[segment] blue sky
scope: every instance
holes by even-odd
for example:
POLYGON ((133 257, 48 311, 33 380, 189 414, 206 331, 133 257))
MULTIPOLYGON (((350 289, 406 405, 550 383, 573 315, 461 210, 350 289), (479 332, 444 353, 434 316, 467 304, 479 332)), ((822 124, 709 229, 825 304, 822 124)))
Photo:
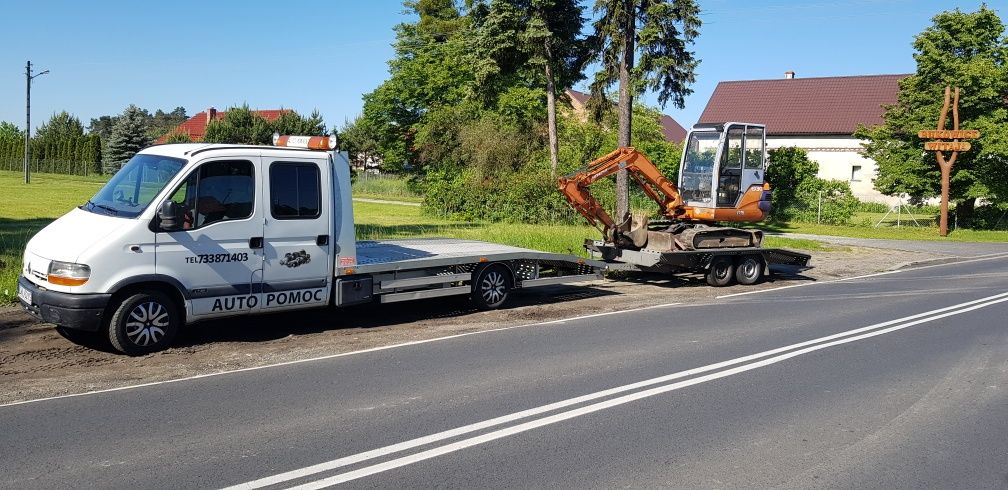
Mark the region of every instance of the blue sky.
MULTIPOLYGON (((189 1, 155 2, 55 2, 39 0, 7 2, 0 25, 0 41, 5 48, 0 54, 0 119, 24 126, 24 63, 30 58, 38 69, 51 71, 33 82, 32 125, 36 127, 56 111, 67 110, 87 124, 91 117, 120 113, 130 102, 151 110, 184 106, 191 115, 211 106, 220 109, 247 102, 252 108, 292 108, 306 114, 318 108, 331 128, 360 113, 362 96, 386 79, 394 25, 405 20, 399 0, 338 1, 329 3, 189 1)), ((789 69, 801 77, 899 73, 914 72, 911 38, 929 25, 931 16, 945 9, 975 10, 981 2, 917 0, 754 1, 732 0, 699 0, 704 24, 694 48, 700 60, 696 82, 683 110, 668 106, 663 110, 687 127, 697 120, 718 81, 779 78, 789 69)), ((1008 1, 987 2, 1002 18, 1008 20, 1008 1)), ((656 105, 656 96, 647 93, 644 101, 656 105)))

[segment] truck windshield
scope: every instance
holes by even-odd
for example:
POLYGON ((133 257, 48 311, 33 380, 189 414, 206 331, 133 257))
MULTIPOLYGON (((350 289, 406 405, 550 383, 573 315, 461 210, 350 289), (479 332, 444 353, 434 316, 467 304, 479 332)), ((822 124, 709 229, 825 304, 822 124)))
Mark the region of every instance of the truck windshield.
POLYGON ((95 213, 130 218, 137 217, 163 189, 185 164, 186 160, 149 154, 137 154, 127 162, 97 194, 80 208, 95 213))

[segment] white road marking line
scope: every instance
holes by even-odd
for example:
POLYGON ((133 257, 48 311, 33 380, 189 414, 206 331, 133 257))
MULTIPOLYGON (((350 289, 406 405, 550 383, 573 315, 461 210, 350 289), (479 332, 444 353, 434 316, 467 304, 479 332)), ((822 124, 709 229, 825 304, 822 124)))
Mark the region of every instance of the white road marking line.
MULTIPOLYGON (((799 349, 841 339, 849 338, 895 325, 896 330, 920 323, 937 319, 1008 300, 1008 292, 995 295, 835 334, 725 361, 609 389, 525 410, 376 449, 247 482, 230 487, 224 490, 256 489, 301 478, 424 445, 526 418, 589 401, 681 378, 716 370, 799 349)), ((882 333, 894 330, 887 329, 882 333)), ((502 429, 497 432, 510 430, 502 429)))
POLYGON ((838 279, 826 281, 817 281, 805 283, 789 285, 775 288, 769 288, 717 296, 714 299, 721 299, 768 292, 792 288, 809 286, 820 284, 829 284, 900 273, 938 267, 999 259, 1008 257, 1008 254, 999 253, 980 256, 973 259, 951 262, 899 269, 895 270, 838 279))
POLYGON ((133 389, 214 377, 228 374, 246 372, 318 361, 360 354, 368 353, 453 339, 462 337, 536 326, 555 324, 602 316, 675 306, 682 303, 668 303, 624 310, 585 315, 544 322, 539 322, 451 335, 370 348, 354 351, 264 365, 190 376, 180 378, 90 391, 0 404, 0 408, 11 406, 92 395, 133 389))
POLYGON ((481 435, 367 467, 292 487, 288 490, 317 490, 403 466, 498 439, 631 402, 752 370, 823 349, 904 329, 919 324, 971 311, 1002 302, 1008 301, 1008 296, 976 305, 967 308, 909 322, 891 327, 806 348, 747 364, 686 380, 638 392, 534 420, 481 435))
POLYGON ((898 273, 910 269, 899 269, 901 270, 887 271, 864 275, 825 281, 819 281, 796 284, 774 288, 762 289, 718 296, 714 299, 722 299, 731 297, 735 297, 760 293, 785 289, 808 286, 819 284, 828 284, 880 276, 898 273))
POLYGON ((636 308, 632 310, 620 310, 586 315, 570 318, 548 321, 537 324, 539 325, 548 325, 568 322, 571 321, 580 320, 599 317, 622 313, 629 311, 642 311, 681 305, 683 303, 670 303, 666 304, 654 305, 636 308))

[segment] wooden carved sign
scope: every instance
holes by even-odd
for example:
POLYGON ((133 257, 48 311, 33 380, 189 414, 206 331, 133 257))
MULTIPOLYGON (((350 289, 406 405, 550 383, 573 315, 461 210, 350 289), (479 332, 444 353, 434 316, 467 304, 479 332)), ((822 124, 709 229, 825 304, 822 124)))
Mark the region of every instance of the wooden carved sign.
POLYGON ((925 151, 935 151, 941 172, 942 184, 940 226, 940 236, 947 236, 948 230, 948 205, 951 170, 960 152, 968 151, 971 147, 970 143, 961 139, 979 139, 980 133, 975 130, 960 130, 958 109, 959 103, 960 89, 956 87, 954 93, 954 99, 952 99, 951 87, 946 86, 944 96, 944 103, 936 130, 923 130, 918 132, 919 138, 937 140, 925 142, 925 151), (951 104, 953 115, 953 130, 944 129, 951 104), (946 159, 943 152, 951 152, 950 157, 946 159))

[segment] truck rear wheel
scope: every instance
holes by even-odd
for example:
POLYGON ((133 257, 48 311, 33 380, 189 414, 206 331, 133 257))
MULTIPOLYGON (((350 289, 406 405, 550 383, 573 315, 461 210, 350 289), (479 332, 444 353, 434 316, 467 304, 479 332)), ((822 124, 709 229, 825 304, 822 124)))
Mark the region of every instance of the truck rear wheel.
POLYGON ((146 290, 128 296, 117 306, 108 323, 107 328, 108 337, 113 347, 117 350, 131 356, 143 355, 165 349, 170 345, 178 331, 182 320, 180 310, 175 301, 165 294, 154 290, 146 290))
POLYGON ((736 264, 735 277, 738 283, 745 285, 751 285, 759 282, 763 275, 763 262, 759 256, 747 255, 739 258, 738 264, 736 264))
POLYGON ((510 292, 513 287, 513 280, 509 270, 502 265, 497 264, 485 267, 479 272, 473 285, 472 298, 478 308, 482 310, 496 309, 503 305, 507 300, 510 292))
POLYGON ((731 284, 734 279, 735 273, 735 266, 732 260, 726 257, 715 257, 711 262, 710 266, 706 274, 706 280, 709 285, 719 287, 727 286, 731 284))

